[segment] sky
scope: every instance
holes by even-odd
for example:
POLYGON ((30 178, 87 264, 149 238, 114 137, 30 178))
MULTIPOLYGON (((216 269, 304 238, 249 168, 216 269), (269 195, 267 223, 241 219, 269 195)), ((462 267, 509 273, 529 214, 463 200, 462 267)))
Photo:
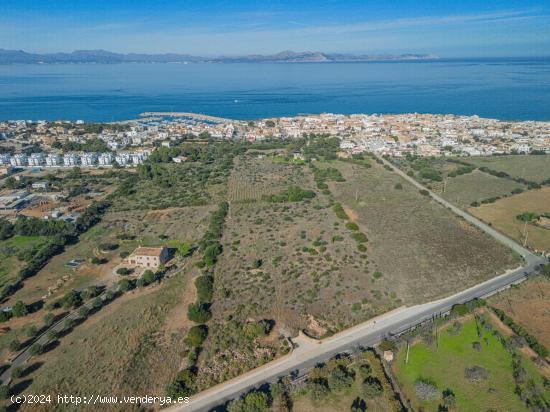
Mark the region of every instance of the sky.
POLYGON ((0 0, 0 49, 20 49, 31 52, 49 52, 98 49, 120 52, 160 53, 171 52, 204 56, 266 54, 287 50, 335 53, 374 54, 428 53, 446 57, 550 56, 550 0, 338 0, 95 0, 0 0))

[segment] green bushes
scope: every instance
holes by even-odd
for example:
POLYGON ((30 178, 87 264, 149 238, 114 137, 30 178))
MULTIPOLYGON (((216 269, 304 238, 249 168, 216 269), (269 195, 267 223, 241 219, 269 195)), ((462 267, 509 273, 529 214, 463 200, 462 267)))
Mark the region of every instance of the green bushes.
POLYGON ((194 347, 200 347, 206 338, 208 334, 208 327, 205 325, 198 325, 192 327, 189 331, 186 338, 186 342, 189 346, 194 347))
POLYGON ((316 196, 314 191, 309 190, 305 190, 297 186, 291 186, 281 193, 276 195, 266 195, 262 196, 262 200, 272 203, 277 203, 296 202, 314 198, 316 196))
POLYGON ((345 220, 349 220, 349 217, 345 211, 340 203, 335 203, 332 208, 338 218, 345 220))
POLYGON ((208 275, 204 275, 198 277, 195 281, 195 285, 197 292, 198 301, 204 303, 211 303, 213 295, 213 277, 208 275))
POLYGON ((351 237, 358 243, 366 243, 368 240, 367 236, 364 233, 360 232, 355 232, 351 234, 351 237))
POLYGON ((515 323, 513 319, 507 315, 504 311, 493 307, 492 309, 502 322, 509 327, 515 333, 520 336, 524 338, 528 344, 537 354, 543 358, 545 358, 550 354, 547 348, 538 342, 536 338, 528 333, 522 326, 515 323))
POLYGON ((208 305, 200 303, 193 303, 188 305, 188 319, 197 323, 204 323, 211 319, 211 313, 208 305))
POLYGON ((347 222, 345 226, 346 226, 346 228, 353 231, 357 231, 359 230, 359 226, 356 223, 352 222, 347 222))

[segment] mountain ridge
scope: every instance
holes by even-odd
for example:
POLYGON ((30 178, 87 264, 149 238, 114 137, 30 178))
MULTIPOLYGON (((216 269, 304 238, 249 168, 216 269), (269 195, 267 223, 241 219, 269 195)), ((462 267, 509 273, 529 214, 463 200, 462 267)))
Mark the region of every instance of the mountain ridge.
POLYGON ((359 55, 340 53, 326 53, 315 51, 296 52, 288 50, 273 54, 264 55, 260 54, 253 54, 241 56, 229 56, 207 57, 195 56, 187 54, 171 53, 148 54, 144 53, 117 53, 101 49, 93 50, 76 50, 72 52, 40 53, 30 53, 23 50, 10 50, 0 49, 0 64, 30 64, 93 63, 107 64, 120 63, 215 63, 248 62, 275 62, 279 63, 290 62, 322 62, 387 61, 428 60, 439 58, 431 54, 417 54, 411 53, 395 55, 390 54, 382 55, 369 55, 365 54, 359 55))

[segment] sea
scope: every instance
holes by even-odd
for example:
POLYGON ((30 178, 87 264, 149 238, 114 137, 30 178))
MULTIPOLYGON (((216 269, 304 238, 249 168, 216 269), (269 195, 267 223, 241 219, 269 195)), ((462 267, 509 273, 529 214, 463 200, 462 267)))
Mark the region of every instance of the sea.
POLYGON ((192 112, 236 119, 250 119, 324 113, 365 114, 426 113, 470 115, 507 120, 550 120, 550 59, 476 59, 398 62, 314 63, 211 63, 187 64, 74 64, 0 65, 0 120, 56 120, 117 121, 137 118, 142 112, 163 111, 192 112))

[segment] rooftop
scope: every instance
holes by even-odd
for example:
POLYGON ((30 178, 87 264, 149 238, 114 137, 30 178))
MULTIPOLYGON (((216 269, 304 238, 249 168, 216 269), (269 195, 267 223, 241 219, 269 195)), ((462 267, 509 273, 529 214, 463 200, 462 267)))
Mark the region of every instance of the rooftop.
POLYGON ((134 249, 133 255, 148 256, 160 256, 163 251, 166 247, 138 247, 135 251, 134 249))

